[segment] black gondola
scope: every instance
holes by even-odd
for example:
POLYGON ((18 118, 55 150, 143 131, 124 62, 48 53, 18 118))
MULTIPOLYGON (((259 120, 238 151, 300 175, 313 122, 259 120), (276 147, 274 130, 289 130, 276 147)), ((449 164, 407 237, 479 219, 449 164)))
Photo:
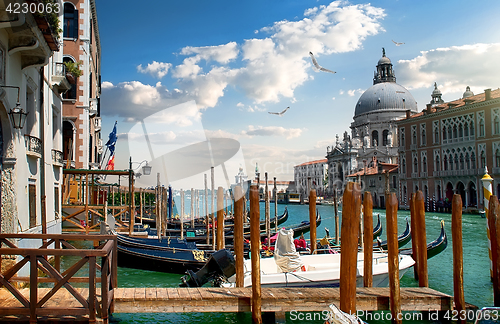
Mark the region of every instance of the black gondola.
MULTIPOLYGON (((435 240, 431 242, 427 245, 427 259, 429 259, 435 256, 445 250, 447 246, 447 237, 444 226, 444 220, 441 220, 441 231, 439 237, 435 240)), ((399 252, 404 255, 411 255, 413 258, 413 252, 411 248, 407 249, 401 249, 399 252)))
POLYGON ((164 238, 161 242, 156 239, 135 237, 129 237, 121 234, 117 234, 118 266, 165 272, 183 273, 187 270, 197 270, 203 266, 210 255, 211 251, 198 250, 193 242, 189 242, 175 238, 164 238))
MULTIPOLYGON (((400 248, 407 244, 411 239, 411 228, 408 220, 406 220, 406 226, 405 230, 402 234, 398 236, 398 248, 400 248)), ((387 240, 385 240, 385 241, 373 243, 373 248, 382 248, 383 250, 387 250, 387 240)))

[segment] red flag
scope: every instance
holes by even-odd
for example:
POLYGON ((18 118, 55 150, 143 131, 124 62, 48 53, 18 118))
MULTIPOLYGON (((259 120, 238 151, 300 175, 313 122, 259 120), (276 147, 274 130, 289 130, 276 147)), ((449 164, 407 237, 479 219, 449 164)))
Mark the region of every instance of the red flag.
POLYGON ((113 155, 110 160, 109 160, 107 165, 106 170, 114 170, 114 155, 113 155))

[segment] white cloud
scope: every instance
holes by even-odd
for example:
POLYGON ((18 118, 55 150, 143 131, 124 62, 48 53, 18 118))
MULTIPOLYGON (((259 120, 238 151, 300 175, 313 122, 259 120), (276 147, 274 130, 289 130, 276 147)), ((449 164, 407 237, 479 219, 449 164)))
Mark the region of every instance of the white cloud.
POLYGON ((105 89, 112 88, 114 86, 113 83, 107 81, 103 81, 105 82, 102 82, 101 87, 101 89, 105 89))
POLYGON ((154 61, 146 66, 144 69, 141 63, 138 67, 137 65, 137 71, 144 74, 148 73, 154 77, 158 78, 159 79, 163 78, 168 72, 168 70, 172 67, 172 63, 166 63, 154 61))
POLYGON ((222 45, 214 46, 192 47, 190 46, 184 47, 179 54, 188 56, 194 54, 198 63, 202 59, 208 61, 213 60, 217 62, 222 64, 226 64, 237 57, 239 51, 236 42, 232 42, 222 45))
POLYGON ((498 87, 500 83, 500 66, 497 59, 500 55, 500 43, 494 43, 492 44, 476 44, 433 49, 428 51, 422 51, 420 55, 410 60, 402 60, 398 61, 398 83, 402 84, 409 89, 426 88, 431 88, 435 81, 438 83, 439 87, 443 94, 450 93, 464 93, 466 86, 474 86, 482 90, 488 88, 498 87))
POLYGON ((195 105, 182 106, 182 111, 172 110, 166 109, 193 99, 192 95, 184 91, 178 90, 170 91, 159 82, 155 86, 144 84, 138 81, 132 81, 130 82, 123 82, 116 85, 105 81, 107 87, 102 87, 102 109, 101 113, 105 116, 116 116, 124 118, 125 121, 131 122, 143 119, 153 114, 158 113, 155 117, 156 122, 160 122, 181 125, 190 125, 192 121, 200 118, 200 108, 195 105))
POLYGON ((300 136, 303 130, 298 128, 293 128, 287 129, 283 127, 279 126, 257 126, 249 125, 247 130, 241 132, 241 134, 249 137, 256 136, 283 136, 287 139, 295 138, 300 136))
POLYGON ((350 89, 352 90, 348 90, 347 94, 352 97, 356 95, 356 94, 360 95, 364 93, 364 90, 362 89, 350 89))

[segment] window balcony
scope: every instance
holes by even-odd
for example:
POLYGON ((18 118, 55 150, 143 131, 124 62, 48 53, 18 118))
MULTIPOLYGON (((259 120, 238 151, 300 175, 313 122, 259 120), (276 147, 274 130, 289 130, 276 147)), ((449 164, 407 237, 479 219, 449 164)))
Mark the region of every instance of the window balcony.
POLYGON ((495 174, 500 174, 500 167, 495 167, 492 169, 492 173, 495 174))
POLYGON ((53 63, 52 71, 52 75, 51 77, 53 86, 57 87, 57 92, 60 94, 65 92, 71 89, 71 85, 66 75, 66 67, 64 63, 56 62, 53 63))
POLYGON ((26 154, 37 158, 41 158, 42 154, 42 141, 38 138, 33 136, 27 135, 25 135, 25 140, 26 154))
POLYGON ((89 100, 89 114, 92 116, 97 114, 98 110, 98 100, 95 98, 93 98, 89 100))
POLYGON ((101 128, 102 122, 101 117, 95 117, 94 120, 94 131, 97 132, 101 130, 101 128))
POLYGON ((422 178, 427 178, 428 174, 428 172, 422 172, 420 173, 422 178))
POLYGON ((411 144, 410 146, 410 150, 414 151, 417 150, 417 144, 411 144))
POLYGON ((52 149, 52 161, 53 165, 61 167, 64 165, 63 156, 63 152, 60 151, 55 149, 52 149))
POLYGON ((412 178, 418 178, 418 173, 416 172, 412 172, 411 175, 412 178))

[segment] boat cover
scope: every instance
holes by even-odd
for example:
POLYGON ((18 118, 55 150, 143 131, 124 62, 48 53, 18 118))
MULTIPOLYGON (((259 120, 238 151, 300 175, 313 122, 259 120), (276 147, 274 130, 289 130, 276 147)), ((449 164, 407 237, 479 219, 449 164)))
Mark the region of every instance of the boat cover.
POLYGON ((282 229, 278 232, 278 236, 275 243, 274 259, 279 268, 283 272, 292 272, 300 269, 304 264, 300 257, 300 254, 296 251, 295 246, 293 242, 293 233, 294 233, 292 229, 286 230, 287 229, 282 229))

